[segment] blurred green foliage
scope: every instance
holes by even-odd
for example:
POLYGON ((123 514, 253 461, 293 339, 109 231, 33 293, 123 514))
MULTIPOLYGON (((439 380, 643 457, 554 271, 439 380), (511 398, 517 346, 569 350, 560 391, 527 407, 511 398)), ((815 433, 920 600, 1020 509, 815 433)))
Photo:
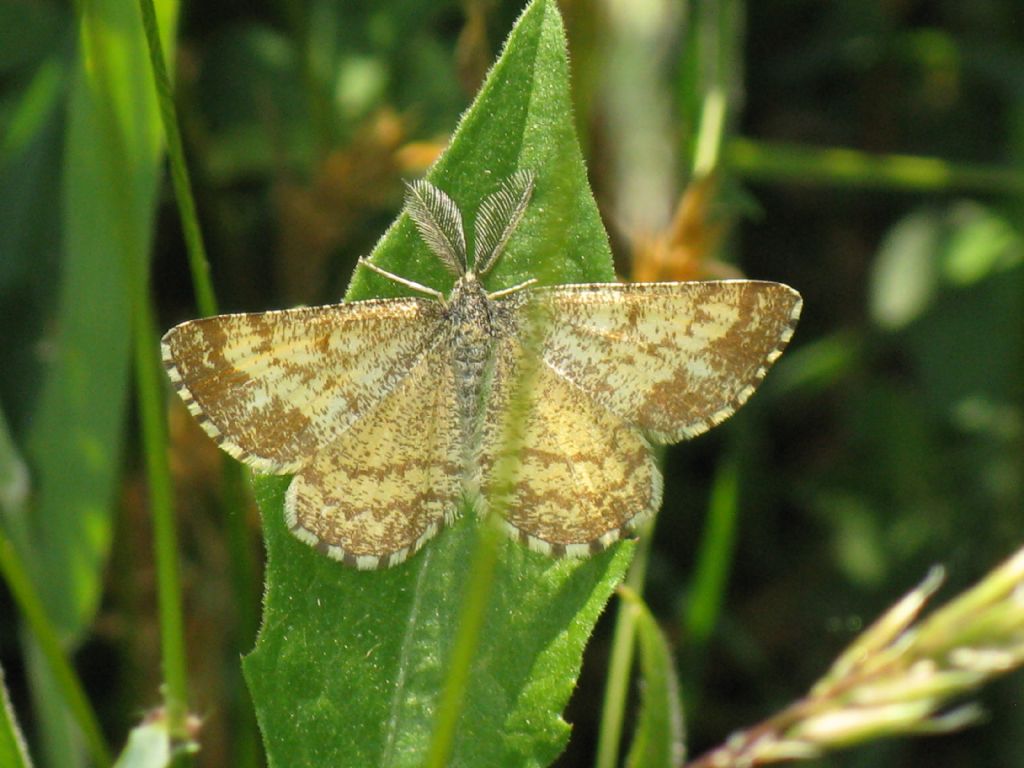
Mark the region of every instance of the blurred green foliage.
MULTIPOLYGON (((648 554, 645 599, 675 649, 685 704, 688 752, 695 755, 802 694, 854 634, 938 561, 946 564, 953 590, 974 580, 1024 540, 1024 39, 1024 11, 1015 0, 909 0, 899 3, 799 0, 768 3, 609 2, 563 1, 573 69, 575 116, 591 178, 623 274, 649 256, 646 211, 664 228, 708 130, 708 94, 724 95, 716 182, 682 231, 692 273, 715 274, 728 267, 795 286, 805 295, 804 316, 792 345, 749 406, 723 427, 666 455, 666 500, 648 554), (700 603, 703 638, 691 638, 694 594, 718 604, 700 603), (716 513, 719 547, 703 536, 710 508, 716 513), (695 584, 698 560, 713 570, 695 584)), ((15 449, 0 467, 0 520, 34 557, 33 567, 112 744, 121 745, 139 713, 160 701, 153 565, 136 418, 130 404, 124 278, 103 183, 89 180, 89 157, 99 150, 83 123, 78 21, 72 3, 8 0, 0 5, 0 406, 15 449), (12 466, 27 467, 28 495, 5 481, 12 466)), ((218 297, 227 310, 253 310, 338 300, 359 254, 367 253, 401 205, 401 179, 420 176, 444 145, 520 10, 520 2, 278 1, 183 4, 174 67, 180 118, 218 297)), ((176 478, 193 710, 205 715, 198 765, 255 765, 259 759, 232 724, 249 703, 237 666, 254 639, 234 630, 240 605, 223 518, 218 454, 175 403, 170 410, 172 468, 176 478)), ((830 758, 826 764, 849 766, 1016 766, 1024 744, 1019 674, 987 691, 988 724, 955 736, 875 744, 830 758)), ((141 176, 130 179, 140 239, 152 241, 152 292, 165 327, 196 314, 169 186, 141 176)), ((76 765, 43 749, 57 737, 40 690, 39 664, 23 644, 18 614, 0 586, 0 661, 19 721, 42 765, 76 765)), ((579 686, 566 714, 575 731, 560 765, 592 764, 613 627, 604 620, 591 640, 579 686)), ((130 160, 143 167, 160 129, 150 118, 130 160)), ((258 552, 257 515, 247 507, 242 544, 258 552)), ((148 77, 143 55, 131 76, 148 77)))

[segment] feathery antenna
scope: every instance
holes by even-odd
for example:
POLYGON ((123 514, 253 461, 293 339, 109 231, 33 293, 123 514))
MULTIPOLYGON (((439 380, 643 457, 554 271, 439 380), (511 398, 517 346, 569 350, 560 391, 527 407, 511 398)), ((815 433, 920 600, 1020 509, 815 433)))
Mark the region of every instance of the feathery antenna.
POLYGON ((475 225, 474 269, 479 276, 486 275, 493 267, 501 255, 527 207, 534 187, 534 176, 531 170, 519 170, 502 182, 496 191, 483 200, 478 210, 475 225))
POLYGON ((449 271, 458 276, 466 272, 466 247, 461 214, 453 200, 427 180, 418 180, 408 185, 405 204, 407 212, 430 249, 439 258, 449 271))

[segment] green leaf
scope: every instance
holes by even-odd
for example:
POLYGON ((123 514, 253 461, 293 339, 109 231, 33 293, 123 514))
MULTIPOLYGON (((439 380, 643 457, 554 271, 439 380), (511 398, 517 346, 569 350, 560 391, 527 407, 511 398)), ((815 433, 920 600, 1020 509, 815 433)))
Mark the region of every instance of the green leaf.
POLYGON ((115 764, 114 768, 163 768, 171 763, 171 739, 165 723, 149 723, 135 727, 130 733, 127 745, 115 764))
MULTIPOLYGON (((98 42, 107 66, 78 64, 71 83, 62 196, 64 239, 61 285, 55 321, 54 353, 27 441, 27 454, 38 488, 32 535, 40 558, 40 573, 54 620, 72 635, 91 619, 99 599, 102 572, 111 537, 112 504, 119 468, 129 364, 128 289, 124 282, 126 261, 143 259, 148 254, 162 148, 161 129, 138 11, 134 4, 100 0, 93 12, 105 20, 98 42), (122 179, 107 163, 109 141, 97 101, 110 98, 133 177, 122 179), (119 227, 131 232, 132 253, 126 254, 119 227)), ((162 23, 173 30, 174 2, 160 2, 162 23)))
POLYGON ((0 667, 0 766, 7 768, 31 768, 31 763, 23 736, 18 725, 7 691, 2 667, 0 667))
POLYGON ((59 41, 64 20, 58 3, 0 3, 0 73, 9 76, 16 73, 19 68, 35 65, 48 56, 59 41))
POLYGON ((24 547, 25 517, 25 507, 29 491, 29 472, 12 440, 4 411, 0 408, 0 522, 18 541, 24 547))
POLYGON ((125 747, 114 764, 114 768, 167 768, 172 765, 185 764, 176 760, 179 754, 194 752, 197 747, 193 744, 177 745, 170 732, 168 721, 159 712, 132 729, 125 747))
MULTIPOLYGON (((61 195, 48 210, 59 210, 62 247, 59 288, 46 347, 51 350, 40 393, 26 433, 25 454, 36 483, 28 553, 38 591, 44 597, 50 618, 67 638, 76 639, 92 619, 98 606, 111 538, 116 485, 119 477, 130 358, 129 269, 142 270, 148 258, 162 153, 162 133, 137 6, 115 0, 93 0, 78 7, 94 24, 71 25, 81 33, 69 76, 61 195), (113 162, 115 153, 125 162, 113 162)), ((68 704, 35 650, 29 650, 29 668, 47 763, 73 766, 81 763, 81 749, 64 713, 68 704)), ((175 29, 176 0, 160 0, 159 9, 163 29, 175 29)))
MULTIPOLYGON (((255 485, 263 514, 268 557, 264 622, 257 645, 244 663, 271 765, 420 765, 430 741, 480 522, 469 512, 407 563, 387 571, 365 573, 347 569, 296 540, 284 526, 282 507, 287 478, 257 478, 255 485)), ((537 0, 526 9, 472 108, 464 116, 449 149, 429 173, 430 180, 451 195, 466 215, 469 233, 478 203, 517 168, 529 168, 538 175, 534 198, 505 255, 488 280, 491 291, 535 276, 542 282, 574 282, 612 279, 610 251, 586 178, 572 123, 564 32, 553 0, 537 0)), ((603 606, 628 565, 634 545, 627 542, 586 561, 553 560, 504 540, 450 761, 452 765, 547 765, 563 750, 570 729, 560 716, 576 682, 584 645, 603 606)), ((407 278, 446 290, 451 280, 403 215, 381 240, 373 254, 374 262, 407 278)), ((350 287, 349 299, 399 295, 401 287, 361 269, 350 287)))
POLYGON ((687 604, 685 623, 686 635, 695 649, 703 648, 711 637, 722 610, 728 580, 734 565, 736 535, 740 510, 740 458, 737 447, 720 460, 715 472, 705 531, 702 536, 698 558, 687 604))
POLYGON ((669 768, 682 765, 685 757, 683 717, 674 661, 668 644, 657 623, 640 596, 633 591, 623 587, 620 594, 631 610, 635 611, 642 686, 642 694, 635 736, 626 763, 627 768, 669 768))
POLYGON ((953 286, 968 286, 1019 266, 1024 259, 1024 238, 1019 230, 1004 216, 974 201, 963 201, 952 206, 948 214, 951 231, 941 256, 942 276, 953 286))
POLYGON ((924 209, 907 216, 895 225, 886 236, 879 249, 872 271, 870 291, 870 313, 877 325, 886 330, 896 330, 906 326, 925 312, 933 300, 938 286, 938 268, 935 257, 941 246, 943 222, 934 210, 924 209))

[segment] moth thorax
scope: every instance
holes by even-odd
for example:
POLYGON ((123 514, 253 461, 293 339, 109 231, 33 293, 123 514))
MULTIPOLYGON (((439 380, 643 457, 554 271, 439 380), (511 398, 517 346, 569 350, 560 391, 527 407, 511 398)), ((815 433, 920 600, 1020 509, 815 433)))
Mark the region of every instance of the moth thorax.
POLYGON ((494 333, 492 310, 492 303, 482 285, 474 274, 470 272, 456 283, 449 301, 454 339, 453 349, 458 370, 461 366, 465 371, 459 371, 460 375, 478 373, 489 357, 493 345, 494 333))

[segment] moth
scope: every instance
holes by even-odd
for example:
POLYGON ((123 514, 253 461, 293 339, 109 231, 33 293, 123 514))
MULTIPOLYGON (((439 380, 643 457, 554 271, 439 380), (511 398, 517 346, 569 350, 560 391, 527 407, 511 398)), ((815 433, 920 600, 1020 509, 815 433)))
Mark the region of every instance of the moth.
POLYGON ((662 479, 652 453, 652 443, 673 443, 699 435, 732 415, 751 395, 792 336, 802 306, 799 293, 780 283, 745 280, 635 284, 604 283, 539 286, 535 280, 491 291, 484 284, 527 211, 536 180, 523 169, 501 183, 478 207, 472 262, 468 258, 461 212, 448 195, 424 180, 409 185, 405 209, 425 243, 456 280, 448 295, 360 260, 359 264, 411 290, 416 296, 198 319, 173 327, 161 340, 169 380, 201 426, 227 453, 259 472, 293 475, 285 497, 285 521, 294 535, 328 556, 365 571, 401 564, 470 506, 481 516, 499 512, 504 530, 533 550, 556 556, 583 556, 598 552, 634 530, 661 505, 662 479))

